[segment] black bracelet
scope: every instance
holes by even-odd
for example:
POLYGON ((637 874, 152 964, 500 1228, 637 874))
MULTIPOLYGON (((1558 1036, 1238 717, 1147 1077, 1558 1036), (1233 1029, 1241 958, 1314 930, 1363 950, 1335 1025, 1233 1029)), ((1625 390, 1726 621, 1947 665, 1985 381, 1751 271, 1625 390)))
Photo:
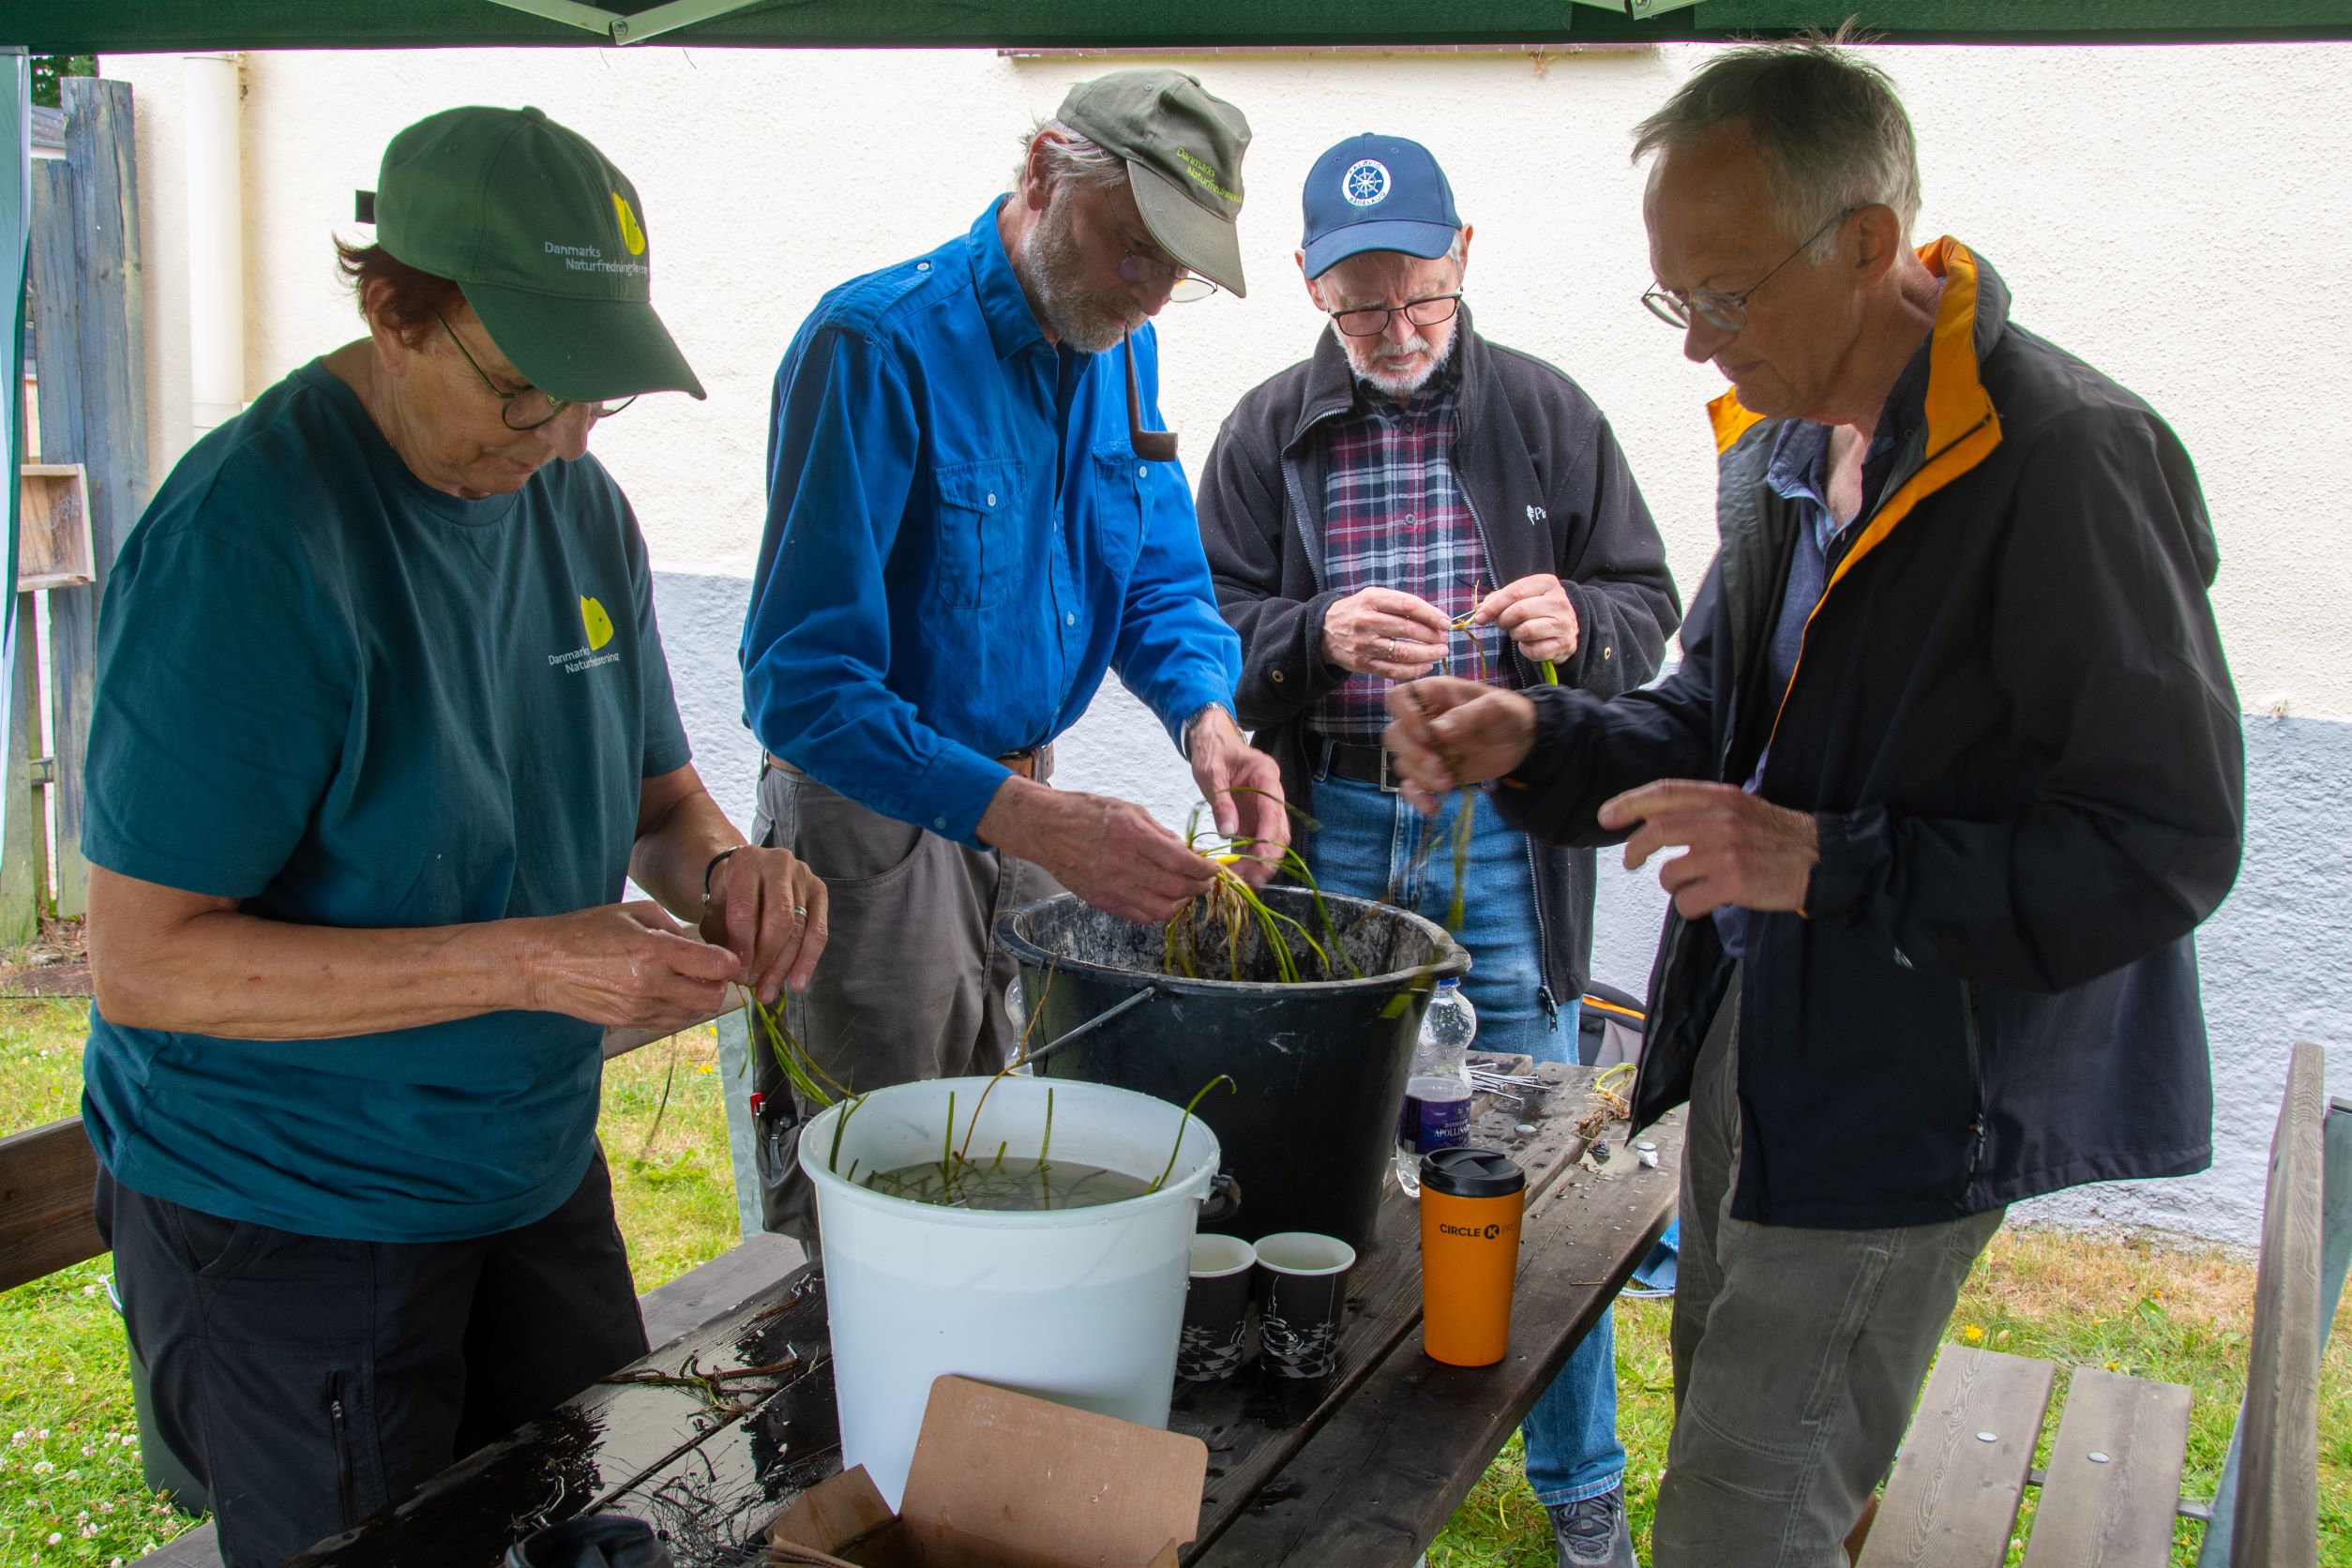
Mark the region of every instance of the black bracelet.
POLYGON ((704 912, 708 912, 710 906, 712 878, 719 866, 745 846, 739 845, 722 851, 714 855, 707 864, 702 881, 702 901, 704 912))

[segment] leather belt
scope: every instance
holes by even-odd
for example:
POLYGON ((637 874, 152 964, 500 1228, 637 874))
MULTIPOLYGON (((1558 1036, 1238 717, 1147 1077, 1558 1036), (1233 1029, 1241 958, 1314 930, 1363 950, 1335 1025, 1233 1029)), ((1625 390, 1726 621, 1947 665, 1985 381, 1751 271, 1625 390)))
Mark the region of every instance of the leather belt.
POLYGON ((1389 767, 1390 758, 1384 747, 1375 745, 1362 745, 1333 741, 1324 741, 1324 775, 1352 781, 1374 784, 1384 792, 1396 792, 1401 786, 1389 767))
MULTIPOLYGON (((1054 766, 1054 747, 1049 745, 1001 756, 995 760, 1018 776, 1041 783, 1050 780, 1054 766)), ((766 766, 801 777, 808 776, 780 757, 763 751, 762 760, 766 766)))

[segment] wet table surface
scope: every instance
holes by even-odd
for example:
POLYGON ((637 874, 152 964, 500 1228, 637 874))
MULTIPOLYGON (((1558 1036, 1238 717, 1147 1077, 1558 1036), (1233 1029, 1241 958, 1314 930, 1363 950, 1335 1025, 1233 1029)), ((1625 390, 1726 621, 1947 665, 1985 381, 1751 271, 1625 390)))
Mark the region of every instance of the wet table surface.
MULTIPOLYGON (((1249 1369, 1220 1384, 1179 1384, 1169 1425, 1206 1442, 1211 1460, 1199 1531, 1184 1560, 1221 1568, 1274 1564, 1410 1564, 1460 1502, 1661 1231, 1673 1206, 1682 1128, 1679 1110, 1630 1145, 1592 1091, 1591 1069, 1547 1065, 1535 1070, 1549 1086, 1515 1106, 1482 1096, 1471 1140, 1510 1150, 1530 1175, 1510 1353, 1493 1368, 1457 1369, 1430 1361, 1419 1349, 1418 1208, 1390 1187, 1374 1237, 1352 1274, 1336 1373, 1311 1386, 1261 1381, 1249 1369)), ((671 1344, 437 1477, 410 1499, 295 1560, 288 1568, 493 1568, 512 1541, 538 1527, 584 1513, 612 1511, 649 1519, 665 1534, 679 1568, 725 1568, 757 1562, 763 1530, 804 1489, 840 1468, 822 1274, 804 1267, 728 1314, 671 1344)))

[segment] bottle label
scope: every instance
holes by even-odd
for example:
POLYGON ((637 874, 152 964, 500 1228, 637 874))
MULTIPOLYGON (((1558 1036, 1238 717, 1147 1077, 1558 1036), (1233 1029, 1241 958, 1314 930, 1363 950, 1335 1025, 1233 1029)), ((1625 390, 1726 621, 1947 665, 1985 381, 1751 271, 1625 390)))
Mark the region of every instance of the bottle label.
POLYGON ((1460 1146, 1467 1142, 1470 1105, 1470 1096, 1424 1099, 1409 1093, 1402 1106, 1398 1142, 1417 1153, 1426 1153, 1442 1149, 1460 1146))

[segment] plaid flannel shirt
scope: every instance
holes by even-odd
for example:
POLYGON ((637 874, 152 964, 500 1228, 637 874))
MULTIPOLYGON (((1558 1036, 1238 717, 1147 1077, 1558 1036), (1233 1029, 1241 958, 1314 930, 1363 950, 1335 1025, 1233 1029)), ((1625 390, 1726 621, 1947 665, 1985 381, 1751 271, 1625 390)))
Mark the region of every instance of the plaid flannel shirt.
MULTIPOLYGON (((1346 596, 1374 585, 1410 593, 1432 604, 1451 620, 1469 614, 1493 588, 1477 523, 1454 468, 1453 452, 1461 384, 1450 365, 1408 401, 1364 390, 1355 411, 1331 421, 1325 435, 1324 560, 1327 584, 1346 596)), ((1306 720, 1314 734, 1348 744, 1377 744, 1389 717, 1383 701, 1394 681, 1356 671, 1319 701, 1306 720)), ((1508 686, 1516 685, 1499 627, 1488 626, 1453 632, 1441 672, 1508 686)))

